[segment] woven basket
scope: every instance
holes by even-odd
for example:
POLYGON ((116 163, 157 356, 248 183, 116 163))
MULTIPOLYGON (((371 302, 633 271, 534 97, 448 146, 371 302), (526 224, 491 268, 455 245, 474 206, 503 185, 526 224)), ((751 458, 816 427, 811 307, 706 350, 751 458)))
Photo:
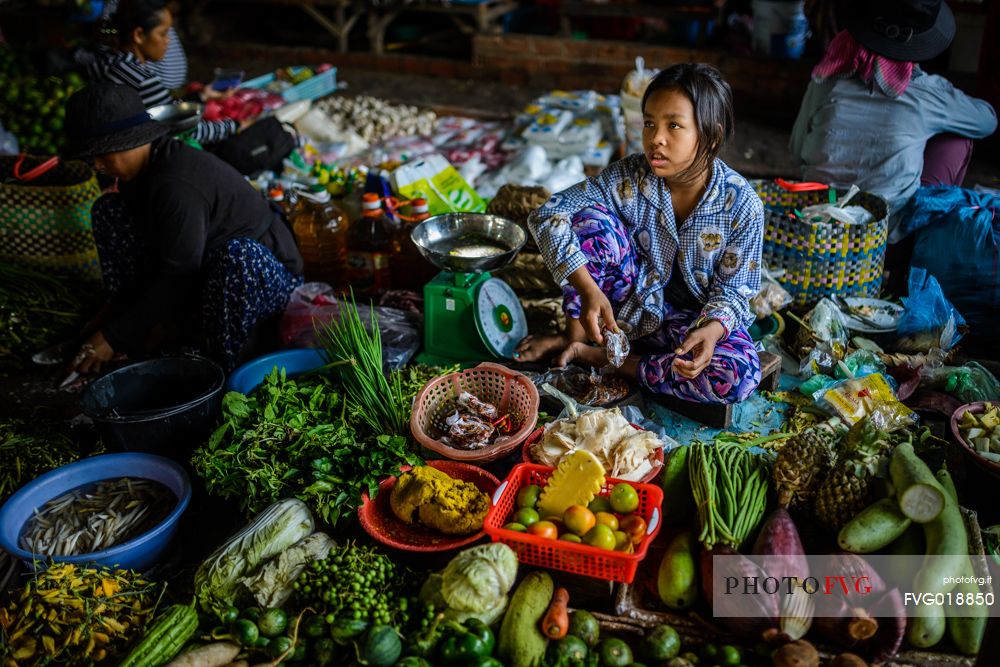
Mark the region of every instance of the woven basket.
POLYGON ((884 261, 888 231, 888 206, 884 199, 874 194, 863 192, 855 196, 849 204, 864 206, 874 217, 874 221, 865 225, 805 222, 791 215, 793 210, 829 201, 829 190, 790 191, 772 181, 751 181, 765 206, 765 230, 763 246, 763 260, 772 272, 784 271, 778 280, 793 297, 795 305, 808 306, 824 297, 836 294, 843 296, 877 297, 881 290, 884 261))
POLYGON ((491 462, 503 458, 519 447, 534 429, 538 416, 539 395, 533 383, 524 375, 495 363, 482 363, 475 367, 432 380, 416 396, 410 422, 411 431, 415 439, 425 448, 447 458, 462 461, 491 462), (496 406, 500 415, 512 414, 522 421, 520 427, 514 434, 499 437, 492 445, 476 450, 465 450, 452 447, 439 439, 448 431, 444 420, 454 411, 458 395, 465 390, 482 400, 496 406))
MULTIPOLYGON (((90 280, 99 280, 101 275, 97 250, 91 230, 91 206, 101 194, 94 171, 83 162, 76 161, 59 164, 30 181, 20 181, 15 178, 17 157, 1 157, 0 162, 0 259, 32 269, 68 275, 90 280)), ((28 156, 24 162, 25 171, 37 166, 45 159, 28 156)))

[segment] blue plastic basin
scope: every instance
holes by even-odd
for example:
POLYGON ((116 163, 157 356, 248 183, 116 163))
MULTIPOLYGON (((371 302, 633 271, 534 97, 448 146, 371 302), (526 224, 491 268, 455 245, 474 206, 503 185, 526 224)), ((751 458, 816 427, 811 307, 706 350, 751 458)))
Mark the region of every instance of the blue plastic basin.
POLYGON ((11 554, 31 565, 34 559, 80 564, 89 563, 145 571, 156 563, 175 537, 180 517, 188 505, 192 494, 189 478, 181 466, 167 458, 146 453, 116 453, 92 457, 63 466, 39 476, 12 495, 0 509, 0 546, 11 554), (170 490, 178 500, 176 506, 157 526, 130 540, 100 551, 74 556, 48 556, 35 555, 20 547, 18 537, 35 510, 51 500, 81 486, 124 477, 140 478, 158 482, 170 490))
POLYGON ((269 375, 275 367, 284 368, 287 375, 291 376, 319 368, 327 364, 320 350, 311 348, 280 351, 268 354, 249 361, 233 371, 228 378, 225 387, 225 391, 235 391, 246 394, 252 391, 269 375))

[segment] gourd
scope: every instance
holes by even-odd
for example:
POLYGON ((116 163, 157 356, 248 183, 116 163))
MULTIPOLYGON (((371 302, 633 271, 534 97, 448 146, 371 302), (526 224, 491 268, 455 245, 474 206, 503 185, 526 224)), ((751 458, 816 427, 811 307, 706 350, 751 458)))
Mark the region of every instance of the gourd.
POLYGON ((145 634, 141 640, 121 662, 118 667, 154 667, 166 663, 179 653, 185 644, 196 632, 198 625, 198 616, 193 605, 176 604, 170 607, 152 626, 145 634))

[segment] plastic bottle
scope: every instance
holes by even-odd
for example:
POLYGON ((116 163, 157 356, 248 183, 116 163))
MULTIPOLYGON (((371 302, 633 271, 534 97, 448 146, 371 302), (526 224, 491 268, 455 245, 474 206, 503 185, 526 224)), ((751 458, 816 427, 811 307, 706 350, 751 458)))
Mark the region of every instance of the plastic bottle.
POLYGON ((301 194, 297 205, 289 218, 305 265, 304 271, 306 280, 326 282, 338 292, 346 290, 348 278, 347 264, 349 224, 347 217, 341 208, 331 201, 331 197, 323 186, 314 186, 301 194))
POLYGON ((356 294, 374 297, 390 287, 389 255, 392 249, 392 226, 383 209, 381 200, 376 193, 365 193, 362 199, 362 212, 360 217, 351 224, 348 248, 348 259, 350 284, 356 294))
POLYGON ((268 198, 271 203, 281 209, 287 219, 291 222, 294 209, 295 209, 298 202, 298 198, 293 191, 285 191, 281 184, 277 184, 268 191, 268 198))
POLYGON ((430 217, 429 208, 426 199, 418 198, 410 202, 407 218, 397 230, 394 239, 398 252, 391 257, 391 281, 394 289, 406 289, 419 293, 423 284, 431 280, 439 270, 424 258, 412 240, 412 230, 423 221, 430 217))

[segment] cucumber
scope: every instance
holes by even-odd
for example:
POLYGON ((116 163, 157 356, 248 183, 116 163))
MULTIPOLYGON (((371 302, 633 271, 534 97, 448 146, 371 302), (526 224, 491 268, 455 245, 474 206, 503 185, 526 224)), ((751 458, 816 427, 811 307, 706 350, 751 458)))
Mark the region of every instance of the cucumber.
POLYGON ((149 628, 140 641, 124 659, 119 663, 120 667, 153 667, 167 663, 178 654, 187 642, 197 632, 198 618, 193 603, 189 605, 177 604, 172 606, 149 628))
POLYGON ((530 572, 515 590, 503 619, 498 640, 498 656, 504 664, 510 667, 534 667, 541 664, 544 659, 548 643, 547 638, 540 632, 539 625, 553 596, 554 586, 551 576, 545 572, 530 572))
POLYGON ((935 646, 944 636, 946 629, 946 620, 943 607, 932 605, 921 605, 916 610, 915 615, 911 617, 907 627, 906 638, 915 648, 925 649, 935 646))
POLYGON ((670 542, 660 564, 657 577, 657 589, 662 602, 671 610, 680 611, 690 608, 696 602, 699 591, 697 577, 697 543, 692 532, 687 530, 677 534, 670 542))
POLYGON ((926 464, 917 457, 911 444, 903 442, 894 449, 890 463, 890 474, 900 508, 905 516, 919 523, 927 523, 937 518, 943 510, 945 502, 945 493, 926 464))
POLYGON ((665 499, 669 499, 664 505, 663 520, 666 525, 690 524, 695 508, 688 467, 688 458, 690 447, 682 445, 674 448, 667 453, 662 474, 661 481, 665 499))
POLYGON ((875 552, 889 545, 903 534, 911 524, 911 519, 903 514, 897 501, 891 498, 884 498, 864 509, 842 528, 838 537, 838 544, 844 550, 859 554, 875 552))

